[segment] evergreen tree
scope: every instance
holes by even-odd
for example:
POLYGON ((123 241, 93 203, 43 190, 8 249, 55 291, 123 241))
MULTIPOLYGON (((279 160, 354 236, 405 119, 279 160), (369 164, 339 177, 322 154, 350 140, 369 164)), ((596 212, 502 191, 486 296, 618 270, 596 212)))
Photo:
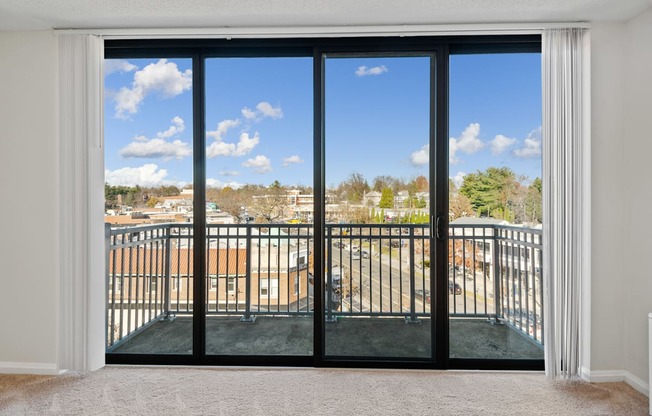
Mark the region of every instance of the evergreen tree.
POLYGON ((394 197, 393 192, 391 188, 384 188, 382 191, 381 198, 379 203, 379 207, 384 208, 393 208, 394 204, 394 197))

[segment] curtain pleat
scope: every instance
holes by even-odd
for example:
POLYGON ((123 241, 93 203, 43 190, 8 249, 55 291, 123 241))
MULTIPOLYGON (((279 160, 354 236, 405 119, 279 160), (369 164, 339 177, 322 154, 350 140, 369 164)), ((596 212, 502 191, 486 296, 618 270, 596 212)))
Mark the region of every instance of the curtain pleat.
POLYGON ((103 220, 103 197, 102 98, 103 41, 99 37, 90 35, 59 35, 59 130, 60 152, 60 247, 61 254, 60 283, 60 346, 58 366, 60 370, 90 371, 104 366, 105 329, 97 323, 104 321, 104 246, 95 242, 104 241, 103 220))
POLYGON ((584 254, 582 246, 582 204, 583 188, 582 144, 583 140, 582 75, 583 41, 584 29, 549 29, 544 31, 542 39, 543 135, 543 193, 544 215, 543 228, 544 250, 544 320, 546 375, 550 378, 573 378, 580 375, 580 327, 582 259, 584 254))

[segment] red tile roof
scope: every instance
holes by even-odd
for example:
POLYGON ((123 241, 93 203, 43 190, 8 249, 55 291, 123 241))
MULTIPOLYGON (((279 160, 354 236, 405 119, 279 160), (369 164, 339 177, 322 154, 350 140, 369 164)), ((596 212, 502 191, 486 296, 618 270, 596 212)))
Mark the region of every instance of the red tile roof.
MULTIPOLYGON (((155 249, 140 247, 111 250, 109 257, 109 271, 121 275, 124 269, 124 274, 164 274, 165 253, 162 248, 155 249)), ((230 248, 206 249, 207 274, 226 276, 245 275, 247 258, 246 249, 230 248)), ((186 248, 171 249, 170 256, 170 276, 192 274, 192 269, 194 250, 186 248)))

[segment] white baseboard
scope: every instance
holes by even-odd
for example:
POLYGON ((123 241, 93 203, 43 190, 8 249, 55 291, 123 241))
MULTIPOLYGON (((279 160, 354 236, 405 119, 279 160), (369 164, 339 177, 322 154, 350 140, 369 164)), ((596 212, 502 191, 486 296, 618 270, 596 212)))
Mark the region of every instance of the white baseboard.
POLYGON ((641 379, 635 376, 629 372, 625 372, 625 382, 636 390, 649 397, 650 397, 650 388, 648 383, 646 383, 641 379))
POLYGON ((589 382, 597 383, 612 382, 625 382, 633 388, 646 396, 650 397, 650 386, 641 379, 635 376, 629 372, 624 370, 602 370, 590 371, 585 368, 582 368, 581 373, 583 379, 589 382))
POLYGON ((0 374, 22 374, 45 375, 59 375, 60 373, 57 367, 56 363, 45 363, 23 362, 0 362, 0 374))

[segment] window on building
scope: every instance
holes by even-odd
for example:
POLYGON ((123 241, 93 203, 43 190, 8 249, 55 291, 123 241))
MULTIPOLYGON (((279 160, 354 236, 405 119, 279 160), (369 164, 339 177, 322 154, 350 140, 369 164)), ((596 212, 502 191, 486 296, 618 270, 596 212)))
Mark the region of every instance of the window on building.
POLYGON ((274 298, 278 297, 278 281, 277 277, 272 279, 261 279, 260 294, 261 296, 274 298))

